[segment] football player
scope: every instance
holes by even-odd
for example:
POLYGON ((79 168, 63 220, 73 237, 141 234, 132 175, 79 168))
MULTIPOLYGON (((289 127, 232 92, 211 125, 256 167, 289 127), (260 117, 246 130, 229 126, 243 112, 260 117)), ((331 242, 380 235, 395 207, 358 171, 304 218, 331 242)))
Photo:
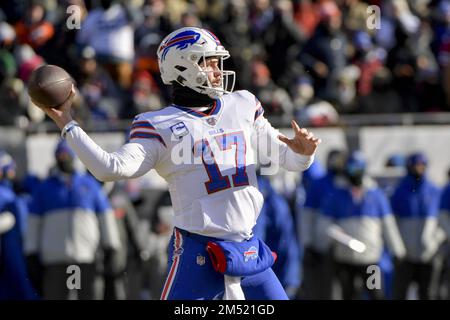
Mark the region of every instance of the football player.
POLYGON ((302 171, 308 168, 313 161, 315 152, 321 141, 292 121, 294 137, 288 138, 272 127, 264 116, 263 107, 253 94, 245 90, 233 92, 235 72, 223 69, 223 61, 231 55, 212 32, 201 28, 187 27, 176 30, 164 38, 158 49, 158 60, 162 79, 165 84, 173 86, 173 103, 158 111, 147 112, 136 116, 131 126, 129 141, 116 152, 108 153, 98 146, 72 118, 70 112, 70 99, 58 109, 44 108, 45 112, 53 119, 62 131, 61 133, 89 170, 100 180, 106 181, 138 177, 154 169, 168 182, 174 213, 174 231, 170 247, 168 273, 161 299, 287 299, 286 294, 271 268, 275 260, 264 244, 253 236, 252 231, 264 201, 258 189, 255 170, 257 157, 265 164, 277 164, 290 171, 302 171))

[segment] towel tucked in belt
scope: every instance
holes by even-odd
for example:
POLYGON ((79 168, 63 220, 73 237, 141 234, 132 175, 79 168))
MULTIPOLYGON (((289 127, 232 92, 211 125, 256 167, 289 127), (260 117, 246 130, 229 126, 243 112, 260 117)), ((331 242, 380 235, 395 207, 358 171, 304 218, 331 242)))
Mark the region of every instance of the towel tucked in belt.
POLYGON ((240 284, 241 277, 254 275, 264 271, 272 266, 276 259, 276 254, 262 241, 256 237, 241 242, 227 241, 223 240, 215 241, 208 241, 206 248, 212 262, 214 269, 218 272, 224 274, 225 282, 225 289, 224 300, 244 300, 245 297, 240 284))

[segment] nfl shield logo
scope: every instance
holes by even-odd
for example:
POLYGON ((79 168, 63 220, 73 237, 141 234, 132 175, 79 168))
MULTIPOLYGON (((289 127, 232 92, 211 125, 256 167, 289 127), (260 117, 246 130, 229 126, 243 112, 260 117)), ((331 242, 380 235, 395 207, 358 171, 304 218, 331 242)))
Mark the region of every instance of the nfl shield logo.
POLYGON ((207 118, 206 120, 208 124, 212 126, 216 125, 217 122, 216 118, 207 118))
POLYGON ((205 258, 204 256, 198 255, 196 258, 196 263, 201 266, 205 264, 205 258))

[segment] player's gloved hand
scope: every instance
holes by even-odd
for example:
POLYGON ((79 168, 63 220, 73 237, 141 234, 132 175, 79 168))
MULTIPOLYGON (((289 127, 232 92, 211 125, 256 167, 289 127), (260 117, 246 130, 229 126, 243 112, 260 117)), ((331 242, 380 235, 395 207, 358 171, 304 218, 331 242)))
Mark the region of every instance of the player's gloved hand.
POLYGON ((280 134, 278 137, 282 142, 286 143, 289 148, 296 153, 303 155, 309 156, 314 154, 318 146, 321 142, 321 139, 317 138, 310 132, 304 128, 300 128, 296 122, 292 119, 291 124, 294 131, 295 135, 291 140, 285 136, 280 134))

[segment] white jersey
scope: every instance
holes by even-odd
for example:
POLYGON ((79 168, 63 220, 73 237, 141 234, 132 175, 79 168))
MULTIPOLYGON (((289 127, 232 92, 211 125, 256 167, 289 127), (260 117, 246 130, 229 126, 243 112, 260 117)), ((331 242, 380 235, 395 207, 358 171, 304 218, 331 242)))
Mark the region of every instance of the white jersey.
POLYGON ((307 169, 313 161, 313 156, 302 156, 294 153, 278 139, 279 132, 272 127, 264 117, 261 105, 254 95, 247 91, 237 91, 216 100, 213 108, 206 114, 195 109, 172 105, 158 111, 143 113, 134 118, 130 133, 130 141, 117 152, 109 154, 102 150, 78 127, 67 134, 67 140, 91 172, 102 180, 113 180, 122 178, 139 176, 154 168, 168 183, 174 211, 174 225, 182 229, 207 236, 238 241, 250 238, 264 200, 258 189, 256 174, 256 159, 280 165, 288 170, 299 171, 307 169), (271 155, 265 154, 270 149, 271 155))

